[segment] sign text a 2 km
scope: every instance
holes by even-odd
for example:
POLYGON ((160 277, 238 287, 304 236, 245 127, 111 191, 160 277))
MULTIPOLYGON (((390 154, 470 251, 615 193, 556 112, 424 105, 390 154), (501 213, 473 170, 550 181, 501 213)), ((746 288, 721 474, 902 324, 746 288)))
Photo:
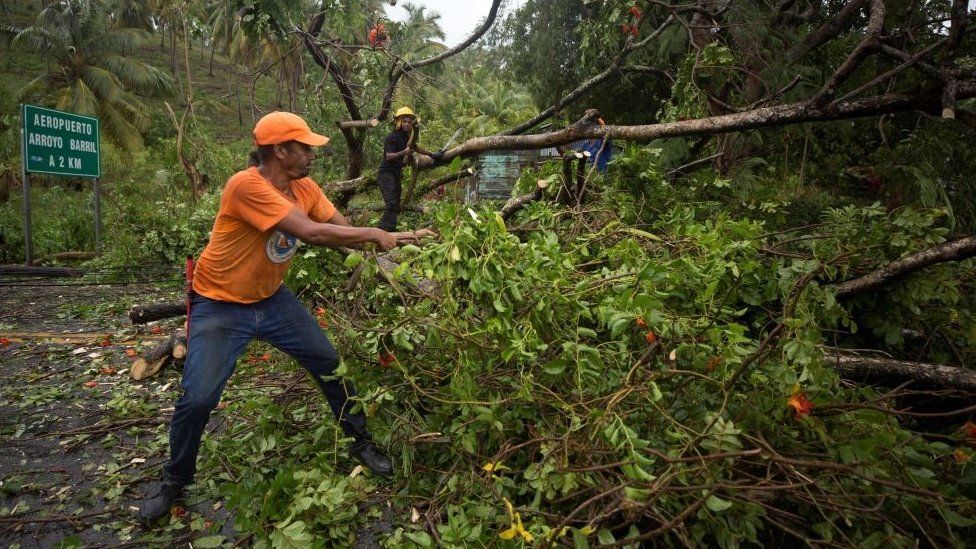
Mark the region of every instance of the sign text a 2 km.
POLYGON ((27 172, 96 178, 100 177, 99 153, 100 149, 98 119, 30 105, 23 105, 23 143, 24 159, 27 172))

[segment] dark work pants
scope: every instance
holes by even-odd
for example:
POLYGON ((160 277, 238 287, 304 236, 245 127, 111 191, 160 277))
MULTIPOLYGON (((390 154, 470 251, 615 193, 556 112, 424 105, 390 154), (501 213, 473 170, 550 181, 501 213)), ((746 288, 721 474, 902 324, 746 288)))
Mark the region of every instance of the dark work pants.
POLYGON ((377 178, 377 183, 381 192, 384 201, 385 207, 378 224, 379 228, 389 232, 396 231, 397 219, 400 209, 402 186, 401 184, 402 174, 393 174, 385 172, 379 172, 377 178))
POLYGON ((196 469, 196 461, 203 432, 213 410, 219 402, 226 383, 234 371, 237 360, 249 342, 254 339, 264 340, 291 356, 310 373, 323 392, 328 403, 346 435, 361 440, 369 439, 364 415, 350 412, 355 391, 351 384, 341 380, 322 378, 332 375, 338 364, 339 358, 333 346, 312 315, 288 289, 283 286, 273 295, 254 304, 241 304, 217 301, 195 294, 192 303, 192 325, 181 385, 184 392, 177 402, 170 428, 170 460, 163 468, 163 481, 184 485, 192 482, 196 469))

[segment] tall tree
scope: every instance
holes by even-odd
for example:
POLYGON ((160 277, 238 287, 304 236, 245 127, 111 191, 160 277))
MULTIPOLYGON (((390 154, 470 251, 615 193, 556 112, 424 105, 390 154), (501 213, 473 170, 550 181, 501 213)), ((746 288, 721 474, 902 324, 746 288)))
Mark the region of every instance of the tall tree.
POLYGON ((172 79, 158 68, 136 60, 130 53, 149 36, 140 29, 116 27, 108 16, 106 3, 89 0, 62 0, 42 10, 33 25, 25 28, 4 27, 4 35, 16 46, 23 47, 52 60, 52 71, 38 76, 20 91, 21 99, 36 98, 58 109, 97 117, 106 136, 127 149, 141 146, 141 132, 149 121, 148 111, 139 96, 173 92, 172 79))

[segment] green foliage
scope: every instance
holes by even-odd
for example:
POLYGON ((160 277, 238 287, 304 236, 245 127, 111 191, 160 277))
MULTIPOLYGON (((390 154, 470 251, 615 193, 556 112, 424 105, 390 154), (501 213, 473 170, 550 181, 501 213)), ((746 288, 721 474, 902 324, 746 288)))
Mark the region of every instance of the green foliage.
POLYGON ((110 22, 105 3, 95 0, 72 0, 53 4, 40 12, 34 25, 21 29, 6 27, 4 32, 12 36, 13 46, 41 54, 57 64, 57 70, 39 75, 20 92, 21 99, 37 97, 44 103, 61 110, 99 117, 103 132, 119 145, 131 149, 142 145, 140 132, 145 129, 148 119, 145 106, 137 94, 148 95, 172 92, 172 79, 157 68, 135 60, 130 55, 146 36, 144 32, 133 28, 115 27, 110 22))
MULTIPOLYGON (((494 212, 444 205, 433 212, 441 242, 421 249, 404 250, 393 286, 372 283, 371 266, 362 275, 362 296, 327 284, 319 290, 334 301, 335 338, 350 361, 350 372, 368 387, 379 374, 380 388, 363 393, 364 407, 385 430, 393 448, 400 448, 405 497, 437 498, 452 519, 437 524, 439 535, 470 536, 476 526, 479 543, 493 544, 503 532, 522 524, 505 511, 505 500, 513 502, 528 535, 538 539, 625 539, 632 534, 599 530, 653 508, 665 521, 700 501, 703 506, 688 519, 693 544, 730 547, 779 539, 768 524, 778 520, 816 540, 870 541, 882 530, 898 545, 922 533, 911 528, 911 516, 933 526, 926 534, 947 544, 959 544, 968 531, 944 517, 973 508, 951 485, 962 469, 945 461, 947 446, 918 439, 886 414, 854 408, 846 413, 794 419, 787 401, 799 385, 819 406, 863 398, 843 387, 823 359, 824 329, 855 329, 860 309, 848 311, 834 300, 829 280, 851 276, 859 262, 890 259, 941 241, 947 231, 937 223, 940 212, 904 211, 890 216, 880 206, 823 211, 824 236, 792 247, 788 235, 766 241, 765 211, 755 210, 753 219, 728 216, 717 201, 687 200, 709 194, 713 184, 682 191, 669 187, 651 162, 622 159, 616 168, 641 166, 642 188, 663 187, 640 201, 606 188, 600 202, 589 206, 585 231, 547 204, 532 204, 520 219, 535 229, 516 237, 494 212), (784 490, 758 500, 738 486, 777 458, 788 455, 805 473, 776 473, 777 482, 801 482, 808 474, 818 478, 814 500, 837 510, 823 514, 800 491, 784 490), (609 490, 621 495, 596 523, 562 523, 558 520, 592 496, 609 490), (738 373, 768 331, 769 311, 785 306, 784 333, 763 360, 738 373), (949 503, 942 507, 928 496, 907 494, 895 505, 885 493, 900 486, 937 490, 949 503), (880 507, 879 513, 862 513, 842 503, 852 492, 880 507), (764 249, 780 245, 810 251, 809 259, 766 255, 764 249), (420 277, 432 281, 437 292, 419 294, 408 289, 420 277), (419 433, 443 433, 445 443, 411 443, 419 433), (375 358, 391 352, 396 358, 385 370, 375 370, 375 358), (838 466, 824 469, 801 456, 819 455, 838 466), (648 356, 648 329, 664 349, 648 356), (395 399, 380 398, 389 386, 405 387, 395 399), (643 224, 636 230, 628 219, 643 210, 643 224), (785 511, 802 519, 783 519, 785 511)), ((430 544, 429 533, 406 524, 392 536, 390 544, 430 544)), ((661 524, 647 517, 634 525, 645 532, 661 524)))

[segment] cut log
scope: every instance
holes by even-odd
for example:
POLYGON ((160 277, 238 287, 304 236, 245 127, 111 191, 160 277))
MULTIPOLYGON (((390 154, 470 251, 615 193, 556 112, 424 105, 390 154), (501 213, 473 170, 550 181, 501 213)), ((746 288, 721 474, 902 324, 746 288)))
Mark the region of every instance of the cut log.
POLYGON ((157 320, 186 315, 186 302, 170 302, 158 303, 147 305, 137 305, 132 307, 129 312, 129 318, 133 324, 141 324, 157 320))
POLYGON ((185 359, 187 352, 187 339, 185 330, 181 329, 176 331, 172 352, 172 357, 175 359, 185 359))
POLYGON ((86 260, 92 259, 96 257, 96 252, 89 252, 71 251, 69 252, 64 252, 56 253, 34 259, 31 263, 32 266, 39 266, 49 261, 86 260))
POLYGON ((841 376, 846 379, 894 386, 910 380, 926 386, 954 388, 969 391, 976 391, 976 370, 936 364, 910 362, 887 358, 872 358, 843 353, 845 354, 828 354, 825 358, 826 364, 837 369, 841 376))
POLYGON ((174 333, 168 338, 134 361, 130 371, 130 377, 134 380, 139 381, 156 375, 166 364, 172 360, 174 347, 177 337, 177 333, 174 333))

